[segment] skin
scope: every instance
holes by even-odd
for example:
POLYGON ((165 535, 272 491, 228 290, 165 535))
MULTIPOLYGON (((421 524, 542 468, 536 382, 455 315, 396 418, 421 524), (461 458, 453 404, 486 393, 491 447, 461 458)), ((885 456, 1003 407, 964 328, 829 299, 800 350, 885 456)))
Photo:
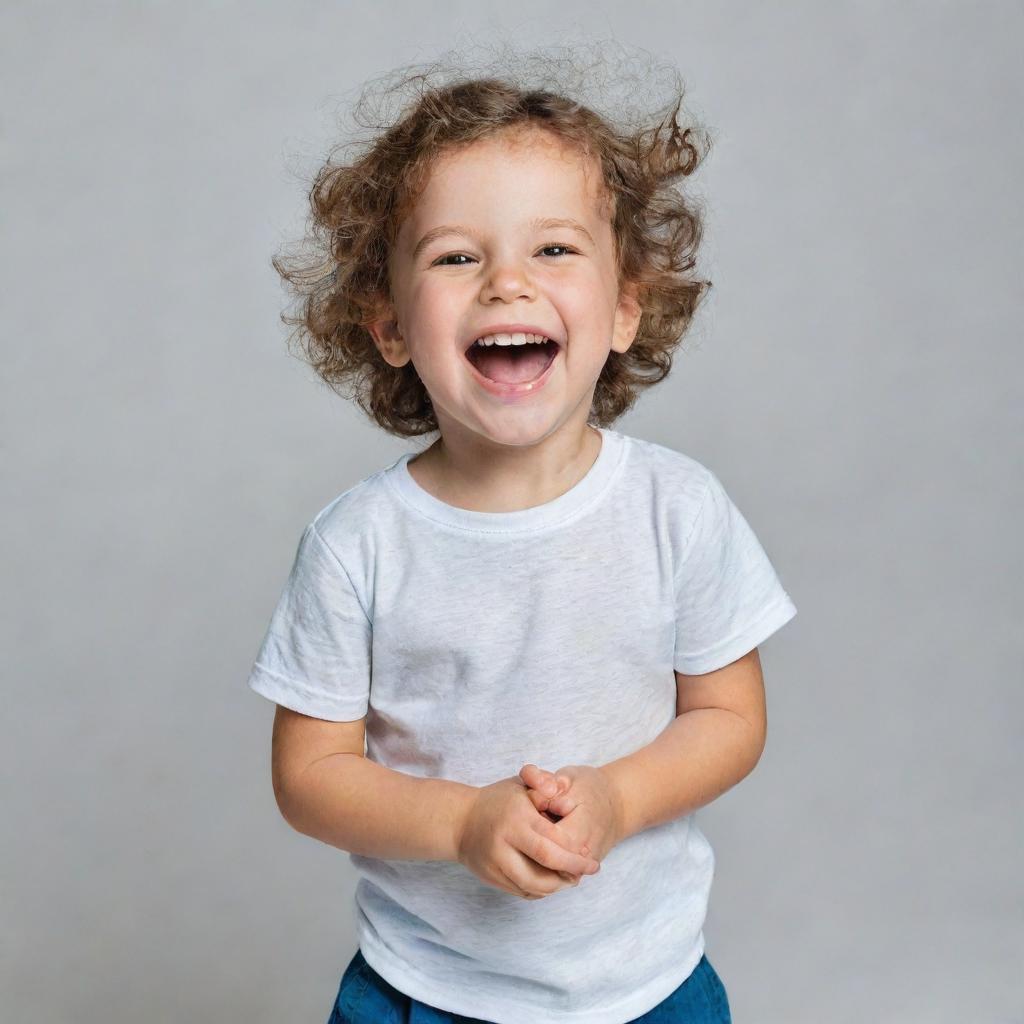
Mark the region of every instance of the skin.
MULTIPOLYGON (((600 167, 542 130, 508 132, 439 158, 409 217, 401 224, 389 264, 392 299, 368 328, 384 360, 397 367, 412 361, 432 400, 442 437, 407 466, 421 487, 451 505, 481 511, 517 511, 553 500, 577 483, 597 459, 601 437, 586 423, 598 377, 610 352, 626 352, 635 338, 641 315, 633 283, 619 285, 610 212, 600 189, 600 167), (469 342, 498 323, 533 323, 564 344, 546 387, 512 402, 492 395, 478 384, 463 354, 469 342), (571 218, 584 230, 537 228, 534 219, 571 218), (417 253, 417 242, 441 225, 461 225, 460 233, 437 237, 417 253)), ((621 840, 707 804, 751 772, 764 747, 766 724, 763 681, 756 649, 726 667, 700 676, 677 675, 677 719, 649 745, 603 766, 568 765, 556 771, 565 784, 560 794, 543 791, 556 777, 533 764, 524 764, 518 779, 503 780, 476 793, 458 828, 460 860, 493 883, 532 899, 580 881, 542 845, 545 838, 563 846, 567 855, 591 855, 597 863, 621 840), (524 793, 538 817, 523 815, 524 793)))
POLYGON ((573 848, 593 857, 599 862, 624 838, 624 811, 621 805, 621 795, 610 775, 600 766, 568 765, 553 773, 531 763, 522 766, 519 776, 526 785, 530 800, 538 810, 556 819, 573 848))
POLYGON ((571 850, 579 850, 579 841, 570 850, 568 833, 547 816, 539 814, 520 778, 511 777, 487 786, 479 787, 458 841, 458 860, 484 882, 528 899, 542 898, 568 886, 578 885, 582 875, 568 870, 550 870, 545 864, 576 860, 583 868, 583 874, 594 874, 600 870, 600 861, 585 850, 570 858, 571 850))
POLYGON ((689 813, 709 803, 743 779, 755 767, 765 747, 767 732, 767 708, 759 649, 755 648, 719 670, 699 675, 675 674, 677 687, 676 720, 653 741, 626 756, 601 766, 568 765, 552 773, 528 762, 519 774, 536 809, 556 819, 576 848, 601 860, 613 846, 638 832, 689 813))
MULTIPOLYGON (((383 359, 397 368, 411 361, 430 396, 442 436, 407 465, 422 488, 453 506, 480 511, 515 511, 543 504, 566 492, 588 472, 600 452, 601 437, 587 422, 597 381, 610 352, 627 352, 636 335, 642 313, 633 283, 620 287, 610 209, 602 192, 599 165, 544 131, 529 129, 506 132, 440 157, 408 217, 401 223, 388 264, 392 298, 368 329, 383 359), (464 354, 469 342, 502 323, 531 323, 562 344, 553 373, 543 388, 512 400, 492 395, 477 382, 464 354), (533 221, 552 218, 571 219, 582 227, 538 227, 533 221), (427 233, 453 224, 459 228, 416 249, 427 233)), ((523 871, 528 860, 510 841, 496 847, 494 836, 524 807, 505 786, 485 787, 468 816, 460 844, 460 859, 493 885, 510 883, 509 867, 523 871)), ((586 800, 588 817, 550 827, 555 819, 535 800, 528 776, 521 776, 536 812, 565 849, 594 855, 593 871, 619 836, 615 794, 600 769, 574 765, 574 801, 586 800)), ((546 894, 579 882, 581 876, 530 864, 530 889, 546 894)))
POLYGON ((521 130, 493 137, 439 158, 411 213, 401 225, 388 263, 393 301, 368 328, 383 359, 398 368, 411 360, 430 396, 442 436, 408 464, 409 471, 424 489, 450 504, 480 511, 515 511, 542 504, 564 493, 586 474, 600 450, 600 436, 587 422, 597 379, 611 351, 626 352, 636 336, 641 314, 634 285, 619 286, 610 210, 601 199, 599 166, 543 131, 521 130), (471 340, 500 323, 533 323, 564 344, 551 377, 539 392, 512 401, 491 395, 475 379, 463 351, 471 340), (455 224, 471 231, 437 238, 415 257, 414 246, 429 230, 455 224), (580 223, 588 234, 564 227, 539 229, 530 225, 534 218, 570 218, 580 223))

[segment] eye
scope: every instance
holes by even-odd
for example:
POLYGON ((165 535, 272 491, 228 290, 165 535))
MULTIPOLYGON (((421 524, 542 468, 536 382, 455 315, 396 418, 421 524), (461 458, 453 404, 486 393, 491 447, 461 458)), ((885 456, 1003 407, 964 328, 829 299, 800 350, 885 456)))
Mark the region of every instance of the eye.
POLYGON ((548 252, 549 250, 558 249, 565 250, 565 254, 572 254, 577 251, 566 245, 558 244, 553 244, 542 248, 541 253, 548 252))
MULTIPOLYGON (((451 253, 443 256, 434 261, 431 266, 463 266, 468 264, 461 262, 449 262, 458 259, 463 259, 470 262, 474 262, 472 258, 463 253, 451 253)), ((578 254, 576 250, 567 245, 561 244, 552 244, 541 249, 539 253, 544 254, 548 253, 552 250, 564 250, 561 252, 554 252, 555 257, 572 254, 578 254)))
POLYGON ((444 261, 460 257, 467 259, 471 259, 471 258, 462 253, 455 253, 453 254, 448 254, 435 261, 432 265, 439 266, 460 266, 465 264, 448 263, 444 261))

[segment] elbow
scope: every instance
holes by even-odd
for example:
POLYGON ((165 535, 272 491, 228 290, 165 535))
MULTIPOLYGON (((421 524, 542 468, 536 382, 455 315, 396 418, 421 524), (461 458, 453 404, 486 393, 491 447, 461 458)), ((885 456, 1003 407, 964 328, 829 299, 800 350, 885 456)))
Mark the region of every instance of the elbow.
POLYGON ((747 718, 743 719, 746 724, 745 746, 746 760, 748 766, 745 774, 752 772, 759 762, 766 746, 767 724, 763 717, 753 719, 747 718))
POLYGON ((748 716, 732 709, 723 709, 741 720, 744 726, 739 744, 745 754, 749 766, 748 773, 754 769, 762 756, 766 745, 767 731, 767 721, 765 715, 748 716))
POLYGON ((763 702, 756 714, 746 719, 751 730, 751 738, 753 765, 757 764, 765 750, 767 737, 767 713, 763 702))
POLYGON ((297 799, 294 787, 286 785, 284 780, 276 776, 273 780, 273 789, 276 805, 281 816, 284 820, 293 830, 302 834, 307 834, 301 826, 301 818, 298 812, 301 801, 297 799))
POLYGON ((751 751, 751 772, 757 766, 765 750, 767 734, 766 723, 756 725, 752 728, 751 751))
POLYGON ((751 764, 751 772, 755 769, 760 761, 765 748, 765 744, 763 740, 756 746, 753 749, 751 764))

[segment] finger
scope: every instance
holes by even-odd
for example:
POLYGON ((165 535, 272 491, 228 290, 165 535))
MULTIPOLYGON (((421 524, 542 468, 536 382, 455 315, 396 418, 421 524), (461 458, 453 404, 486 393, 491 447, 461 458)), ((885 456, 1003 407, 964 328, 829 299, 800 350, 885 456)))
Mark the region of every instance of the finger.
MULTIPOLYGON (((584 843, 577 848, 574 843, 567 848, 572 852, 576 852, 586 860, 590 866, 585 873, 597 873, 600 867, 600 860, 591 855, 591 848, 588 843, 584 843)), ((559 835, 560 829, 556 828, 560 819, 554 822, 556 827, 553 832, 549 833, 555 842, 562 845, 571 840, 566 834, 559 835)))
POLYGON ((546 809, 555 814, 564 817, 573 811, 581 803, 570 793, 562 793, 551 798, 548 802, 546 809))
POLYGON ((557 791, 557 785, 552 773, 544 770, 531 763, 523 766, 520 772, 520 776, 527 786, 549 797, 554 795, 557 791))
POLYGON ((566 871, 572 874, 595 874, 601 867, 596 859, 573 852, 560 844, 556 825, 544 819, 538 819, 535 827, 531 829, 524 846, 520 846, 521 851, 541 865, 555 871, 566 871))
POLYGON ((565 888, 578 886, 581 876, 568 872, 550 870, 535 861, 514 846, 509 846, 515 861, 506 865, 503 875, 516 890, 529 898, 535 899, 550 895, 565 888))
POLYGON ((548 808, 549 798, 532 789, 527 788, 525 791, 528 795, 535 809, 548 820, 552 822, 558 821, 560 816, 552 815, 548 808))
POLYGON ((549 797, 545 796, 536 790, 528 788, 525 791, 537 811, 544 813, 548 811, 549 797))
POLYGON ((547 896, 568 887, 576 887, 580 877, 570 872, 550 870, 532 859, 523 852, 512 847, 515 854, 515 862, 506 873, 506 877, 512 879, 514 884, 524 891, 532 893, 540 897, 547 896))
POLYGON ((542 898, 542 895, 528 891, 519 886, 508 874, 499 868, 497 869, 502 878, 507 882, 507 886, 498 886, 502 889, 514 895, 520 896, 521 898, 533 900, 542 898))

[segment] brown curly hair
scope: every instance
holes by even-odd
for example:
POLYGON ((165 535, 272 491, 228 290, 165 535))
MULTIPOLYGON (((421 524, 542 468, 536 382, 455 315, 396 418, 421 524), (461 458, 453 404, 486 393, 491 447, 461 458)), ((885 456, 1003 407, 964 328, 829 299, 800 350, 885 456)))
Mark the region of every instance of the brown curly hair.
POLYGON ((366 328, 392 298, 387 263, 401 223, 424 186, 435 158, 500 132, 537 127, 574 146, 587 158, 598 158, 613 228, 619 281, 636 283, 642 314, 635 339, 626 353, 610 352, 595 387, 589 422, 607 427, 634 405, 639 392, 666 378, 674 353, 710 283, 692 275, 704 225, 700 204, 676 190, 676 180, 693 174, 711 145, 708 131, 678 124, 683 90, 676 77, 672 99, 659 115, 640 113, 632 124, 584 105, 566 92, 523 81, 524 68, 541 63, 577 76, 577 96, 595 69, 581 65, 577 47, 559 59, 537 51, 511 54, 506 72, 495 75, 493 60, 484 74, 466 75, 464 57, 458 56, 455 81, 431 83, 444 64, 398 69, 399 80, 382 98, 412 87, 414 95, 394 117, 375 115, 360 121, 374 94, 367 90, 355 106, 356 119, 370 134, 349 144, 356 150, 335 162, 338 146, 317 173, 309 191, 309 231, 298 257, 275 256, 271 263, 299 300, 298 315, 282 314, 282 321, 296 328, 288 340, 299 340, 305 359, 334 392, 352 400, 387 432, 407 438, 439 429, 430 398, 411 361, 396 368, 384 361, 366 328))

